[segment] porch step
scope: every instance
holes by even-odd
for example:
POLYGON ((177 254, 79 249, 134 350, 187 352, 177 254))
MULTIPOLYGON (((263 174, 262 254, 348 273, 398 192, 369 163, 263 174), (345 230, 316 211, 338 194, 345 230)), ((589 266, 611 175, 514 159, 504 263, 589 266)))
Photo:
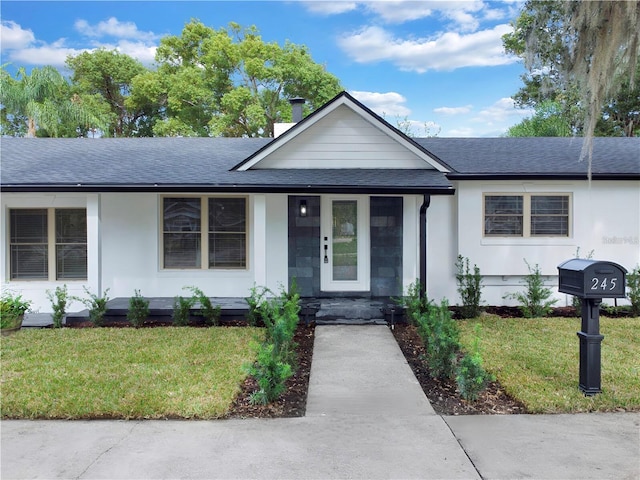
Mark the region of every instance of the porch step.
POLYGON ((316 325, 387 325, 387 321, 385 319, 381 318, 364 319, 360 318, 341 318, 331 319, 325 318, 323 319, 316 319, 316 325))
POLYGON ((383 310, 386 304, 382 301, 378 301, 370 299, 346 298, 334 298, 332 299, 319 299, 318 309, 315 315, 316 324, 375 324, 378 322, 385 324, 385 320, 383 310))

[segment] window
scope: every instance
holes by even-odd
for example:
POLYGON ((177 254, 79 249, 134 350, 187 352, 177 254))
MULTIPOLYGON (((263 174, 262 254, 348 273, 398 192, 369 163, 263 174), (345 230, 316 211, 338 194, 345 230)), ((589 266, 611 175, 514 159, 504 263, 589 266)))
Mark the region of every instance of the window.
POLYGON ((81 280, 87 278, 87 234, 86 209, 43 209, 10 209, 10 279, 15 280, 81 280))
POLYGON ((484 198, 484 235, 490 237, 498 237, 505 236, 512 237, 569 236, 569 220, 570 198, 569 194, 499 194, 501 195, 487 194, 484 198))
POLYGON ((212 197, 208 198, 188 197, 165 197, 163 201, 163 267, 167 269, 210 269, 221 268, 232 269, 247 268, 246 197, 212 197), (208 252, 203 257, 202 252, 208 252))

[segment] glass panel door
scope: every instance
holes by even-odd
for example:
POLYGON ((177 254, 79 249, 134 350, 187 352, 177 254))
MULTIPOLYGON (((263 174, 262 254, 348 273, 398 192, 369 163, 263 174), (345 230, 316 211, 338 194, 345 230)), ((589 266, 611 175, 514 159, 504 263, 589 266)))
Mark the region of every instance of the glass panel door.
POLYGON ((369 224, 369 197, 341 196, 322 196, 321 208, 321 291, 368 291, 370 283, 369 224))
POLYGON ((332 214, 333 218, 332 227, 332 279, 335 281, 358 281, 358 223, 357 200, 334 200, 332 203, 332 214))

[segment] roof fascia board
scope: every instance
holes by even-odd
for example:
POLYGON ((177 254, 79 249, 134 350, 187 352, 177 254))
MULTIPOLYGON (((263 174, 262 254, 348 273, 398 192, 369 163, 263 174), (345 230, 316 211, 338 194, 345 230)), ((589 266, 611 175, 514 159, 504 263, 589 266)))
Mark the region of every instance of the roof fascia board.
MULTIPOLYGON (((447 179, 459 181, 470 180, 534 180, 538 179, 543 180, 588 180, 587 174, 563 173, 553 173, 545 174, 537 173, 529 174, 507 173, 503 174, 495 173, 480 174, 476 173, 466 174, 453 172, 446 175, 447 179)), ((591 180, 595 181, 616 180, 620 181, 625 180, 640 180, 640 174, 630 173, 605 173, 601 174, 592 174, 591 180)))
POLYGON ((357 186, 310 185, 306 187, 298 185, 227 185, 223 186, 201 185, 68 185, 11 185, 0 188, 3 193, 120 193, 128 192, 133 193, 155 193, 172 192, 195 193, 234 193, 238 194, 255 193, 302 193, 363 194, 410 194, 455 195, 455 190, 454 186, 432 187, 411 187, 357 186))
POLYGON ((342 92, 333 99, 268 144, 234 167, 230 170, 244 171, 249 170, 263 159, 278 149, 283 144, 305 131, 339 107, 345 105, 364 119, 399 143, 440 172, 446 173, 450 172, 450 168, 443 162, 400 131, 392 126, 346 92, 342 92))

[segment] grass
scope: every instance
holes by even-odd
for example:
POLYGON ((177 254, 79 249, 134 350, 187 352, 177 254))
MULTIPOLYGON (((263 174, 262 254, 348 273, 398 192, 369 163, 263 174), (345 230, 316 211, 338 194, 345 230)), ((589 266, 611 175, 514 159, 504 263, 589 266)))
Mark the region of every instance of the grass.
POLYGON ((581 320, 568 318, 506 319, 489 316, 477 319, 460 322, 462 332, 461 339, 466 348, 470 347, 474 334, 473 327, 476 322, 481 324, 481 346, 485 367, 496 376, 502 386, 508 394, 524 403, 530 413, 568 413, 598 411, 640 411, 640 318, 600 318, 600 333, 605 336, 601 348, 601 381, 602 393, 587 398, 578 388, 579 376, 579 340, 575 332, 580 330, 581 320))
POLYGON ((249 327, 235 328, 183 328, 167 327, 145 329, 109 328, 24 330, 2 339, 1 403, 2 418, 53 418, 76 419, 101 418, 220 418, 228 411, 246 375, 241 366, 256 357, 250 345, 253 340, 262 338, 263 330, 249 327))

